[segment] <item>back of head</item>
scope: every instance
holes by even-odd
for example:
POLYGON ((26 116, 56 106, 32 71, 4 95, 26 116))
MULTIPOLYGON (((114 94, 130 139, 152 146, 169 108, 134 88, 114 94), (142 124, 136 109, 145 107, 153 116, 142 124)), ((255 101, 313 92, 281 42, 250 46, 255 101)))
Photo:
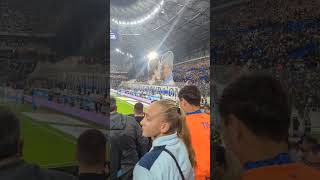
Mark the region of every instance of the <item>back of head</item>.
POLYGON ((0 130, 0 162, 2 158, 3 159, 16 155, 18 153, 18 149, 20 138, 20 123, 18 119, 9 109, 2 107, 0 107, 0 123, 1 121, 0 130))
POLYGON ((102 164, 105 162, 106 144, 106 138, 103 133, 98 130, 94 129, 89 129, 82 133, 79 137, 77 143, 78 161, 81 163, 88 165, 95 165, 102 164))
POLYGON ((288 130, 290 122, 291 108, 289 101, 288 95, 281 83, 270 75, 262 74, 250 74, 248 75, 243 75, 224 89, 219 103, 220 105, 220 113, 225 123, 228 123, 228 116, 233 115, 239 119, 251 132, 257 136, 266 138, 278 142, 287 141, 288 135, 288 130))
POLYGON ((197 86, 193 85, 189 85, 185 86, 181 89, 180 90, 178 94, 179 99, 181 100, 182 98, 187 101, 190 105, 196 106, 200 106, 201 98, 201 94, 197 86))
POLYGON ((143 104, 140 102, 139 102, 135 104, 134 107, 134 113, 137 114, 143 114, 143 104))

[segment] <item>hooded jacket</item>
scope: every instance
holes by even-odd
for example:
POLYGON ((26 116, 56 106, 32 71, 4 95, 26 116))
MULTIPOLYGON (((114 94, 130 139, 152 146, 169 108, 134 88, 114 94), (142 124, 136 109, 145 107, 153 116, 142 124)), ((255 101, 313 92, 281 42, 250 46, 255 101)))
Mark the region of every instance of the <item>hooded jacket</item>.
POLYGON ((31 164, 27 163, 22 160, 17 161, 0 167, 0 179, 3 180, 76 180, 76 177, 73 176, 62 172, 50 170, 43 169, 36 165, 31 164))
POLYGON ((110 132, 106 135, 109 136, 110 146, 110 159, 111 167, 110 171, 111 171, 110 175, 111 179, 132 179, 132 175, 133 169, 135 165, 144 154, 148 152, 149 148, 150 148, 148 139, 142 136, 142 130, 140 126, 134 118, 124 115, 118 113, 110 114, 110 132))

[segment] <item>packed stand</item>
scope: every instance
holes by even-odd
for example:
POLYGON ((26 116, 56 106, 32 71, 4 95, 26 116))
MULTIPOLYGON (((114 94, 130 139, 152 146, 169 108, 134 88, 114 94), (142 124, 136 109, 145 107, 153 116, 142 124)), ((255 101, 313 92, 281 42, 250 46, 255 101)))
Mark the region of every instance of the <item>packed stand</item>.
MULTIPOLYGON (((253 23, 249 24, 243 23, 239 19, 239 23, 244 27, 224 27, 224 30, 220 30, 214 33, 215 37, 211 53, 213 57, 215 65, 227 65, 242 66, 242 72, 252 72, 261 71, 273 73, 287 85, 292 95, 294 104, 302 117, 311 110, 319 110, 320 103, 319 98, 320 91, 319 90, 319 70, 320 66, 319 59, 320 37, 317 32, 320 26, 320 16, 310 4, 312 3, 300 3, 303 1, 293 1, 290 5, 291 10, 287 11, 295 14, 288 14, 288 18, 281 19, 271 18, 269 22, 252 19, 247 19, 253 23), (294 12, 304 12, 308 10, 309 14, 304 16, 308 17, 300 17, 294 12)), ((264 4, 267 1, 260 1, 256 3, 264 4)), ((255 8, 260 7, 259 5, 253 3, 255 8)), ((258 12, 253 13, 256 17, 260 18, 257 14, 258 12)))
POLYGON ((183 81, 184 85, 190 84, 198 86, 204 96, 209 97, 210 95, 210 58, 206 57, 207 58, 202 58, 198 60, 183 63, 174 65, 173 73, 174 77, 174 81, 178 83, 183 81))

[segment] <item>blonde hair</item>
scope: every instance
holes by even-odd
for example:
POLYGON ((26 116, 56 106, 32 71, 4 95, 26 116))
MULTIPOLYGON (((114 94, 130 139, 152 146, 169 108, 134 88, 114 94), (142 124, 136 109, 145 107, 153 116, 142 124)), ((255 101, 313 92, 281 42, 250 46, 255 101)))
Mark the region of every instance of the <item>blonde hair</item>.
POLYGON ((189 155, 189 159, 193 168, 194 167, 196 166, 195 153, 191 143, 190 134, 188 127, 187 128, 185 113, 177 106, 175 101, 165 99, 157 101, 153 102, 157 104, 158 104, 164 112, 163 114, 165 118, 166 121, 170 123, 170 127, 167 134, 177 132, 178 137, 183 141, 187 148, 188 153, 189 155))

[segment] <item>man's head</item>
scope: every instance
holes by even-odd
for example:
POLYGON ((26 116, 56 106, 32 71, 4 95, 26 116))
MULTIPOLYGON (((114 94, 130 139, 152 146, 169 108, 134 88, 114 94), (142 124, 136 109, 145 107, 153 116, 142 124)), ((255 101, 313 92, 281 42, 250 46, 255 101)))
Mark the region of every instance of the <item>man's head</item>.
POLYGON ((210 107, 207 103, 206 106, 205 104, 203 108, 205 113, 210 115, 210 107))
POLYGON ((77 160, 79 161, 79 165, 92 166, 94 167, 99 166, 104 166, 106 154, 106 138, 103 133, 98 130, 94 129, 89 129, 82 133, 79 137, 77 143, 77 160))
POLYGON ((116 99, 112 96, 110 96, 110 112, 116 112, 117 110, 116 99))
POLYGON ((226 145, 237 155, 245 150, 251 142, 248 142, 256 139, 257 143, 263 142, 282 143, 287 142, 291 111, 291 107, 289 103, 289 99, 287 93, 282 85, 279 81, 268 75, 262 74, 250 74, 242 76, 224 89, 219 103, 220 105, 219 110, 223 121, 222 126, 222 132, 224 139, 226 145))
POLYGON ((179 99, 181 108, 186 112, 188 112, 190 108, 195 107, 200 108, 201 96, 201 94, 199 90, 196 86, 192 85, 188 85, 186 86, 185 86, 181 89, 180 90, 178 94, 179 99))
POLYGON ((9 158, 15 156, 21 156, 22 154, 22 141, 20 135, 21 135, 20 128, 20 123, 18 119, 9 109, 2 107, 0 107, 0 123, 1 121, 0 130, 0 161, 4 159, 9 158))
POLYGON ((134 107, 134 114, 137 115, 143 115, 144 111, 143 110, 143 104, 140 102, 139 102, 135 104, 134 107))

